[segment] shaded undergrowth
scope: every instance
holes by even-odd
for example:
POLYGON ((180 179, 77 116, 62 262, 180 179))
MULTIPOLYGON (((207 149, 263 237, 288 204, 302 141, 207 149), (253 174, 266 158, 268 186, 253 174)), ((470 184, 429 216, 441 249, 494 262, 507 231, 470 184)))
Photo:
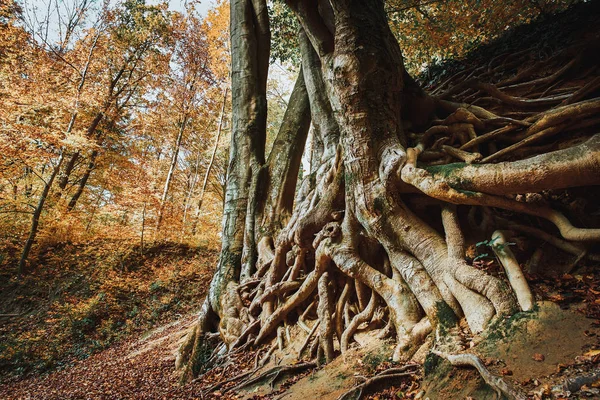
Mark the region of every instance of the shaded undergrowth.
POLYGON ((40 249, 35 256, 31 271, 21 279, 15 276, 10 255, 6 256, 0 268, 0 328, 0 379, 16 375, 41 372, 70 364, 73 360, 85 358, 132 334, 140 334, 156 326, 170 321, 197 308, 210 280, 217 254, 213 250, 166 242, 147 247, 142 254, 138 246, 129 241, 115 240, 98 240, 86 244, 58 243, 40 249))

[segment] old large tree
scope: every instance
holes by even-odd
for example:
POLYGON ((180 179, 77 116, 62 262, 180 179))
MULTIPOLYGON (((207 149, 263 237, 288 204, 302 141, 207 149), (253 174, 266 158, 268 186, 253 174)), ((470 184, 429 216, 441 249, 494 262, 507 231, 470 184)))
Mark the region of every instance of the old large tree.
POLYGON ((396 360, 409 360, 431 332, 436 333, 435 348, 446 355, 460 351, 455 328, 462 317, 474 333, 483 332, 493 319, 533 308, 533 298, 516 259, 506 243, 514 232, 536 235, 576 256, 597 258, 587 250, 600 239, 600 228, 576 228, 567 216, 543 202, 530 203, 531 194, 600 184, 600 135, 589 134, 589 117, 600 112, 600 100, 591 96, 598 85, 563 95, 543 94, 532 100, 509 92, 513 89, 544 84, 526 71, 499 85, 488 84, 483 78, 448 82, 446 92, 433 95, 424 92, 404 69, 401 51, 387 23, 383 0, 287 0, 287 4, 302 26, 299 39, 303 63, 280 131, 268 158, 265 154, 266 87, 271 35, 265 0, 231 0, 231 16, 233 125, 224 214, 222 254, 198 323, 181 350, 178 362, 188 377, 198 372, 207 343, 217 330, 227 350, 248 343, 261 345, 281 336, 284 324, 299 324, 316 336, 310 355, 330 361, 339 351, 345 353, 359 324, 376 319, 388 322, 381 333, 396 333, 396 360), (466 261, 464 233, 467 229, 481 240, 488 239, 508 274, 494 277, 466 261), (453 101, 453 95, 468 91, 493 98, 493 109, 453 101), (297 183, 302 153, 311 154, 311 174, 297 183), (311 120, 315 130, 311 147, 304 149, 311 120))

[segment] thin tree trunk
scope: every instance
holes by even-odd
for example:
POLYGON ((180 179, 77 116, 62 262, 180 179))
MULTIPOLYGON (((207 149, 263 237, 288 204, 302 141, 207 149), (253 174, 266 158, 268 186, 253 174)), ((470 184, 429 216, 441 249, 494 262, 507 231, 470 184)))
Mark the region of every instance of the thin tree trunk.
MULTIPOLYGON (((68 183, 69 178, 71 173, 74 168, 76 163, 80 156, 80 151, 75 151, 77 152, 72 153, 69 159, 65 165, 65 167, 59 181, 59 187, 61 191, 65 189, 68 183)), ((94 134, 99 124, 104 116, 104 112, 99 112, 94 119, 88 128, 86 132, 86 136, 89 140, 94 134)), ((60 195, 60 192, 57 193, 60 195)))
MULTIPOLYGON (((39 220, 49 192, 56 177, 59 173, 62 164, 64 160, 64 150, 61 149, 59 159, 56 165, 53 169, 49 179, 45 184, 43 190, 32 218, 32 223, 29 236, 26 242, 19 262, 18 269, 19 276, 23 274, 28 256, 38 231, 39 220)), ((98 32, 90 49, 85 66, 82 73, 78 87, 70 120, 66 130, 67 135, 71 133, 78 115, 78 110, 80 97, 87 78, 87 74, 91 63, 93 53, 100 35, 98 32)))
POLYGON ((64 159, 63 153, 61 153, 60 157, 49 178, 45 184, 37 206, 33 214, 31 227, 29 235, 24 247, 18 266, 18 274, 21 276, 24 272, 28 256, 38 231, 39 222, 42 211, 49 192, 56 177, 60 169, 64 159))
POLYGON ((146 207, 146 203, 145 201, 143 205, 142 216, 142 225, 141 230, 140 247, 141 255, 143 255, 144 251, 144 239, 145 221, 146 207))
POLYGON ((86 227, 85 231, 88 232, 90 228, 94 217, 99 207, 102 197, 102 196, 103 195, 99 194, 94 208, 87 224, 86 227))
POLYGON ((79 183, 77 190, 72 197, 67 207, 67 213, 73 210, 85 188, 85 187, 90 176, 95 167, 95 161, 98 154, 98 150, 94 150, 91 154, 89 163, 83 176, 79 183))
MULTIPOLYGON (((184 213, 182 219, 182 229, 181 233, 180 242, 182 241, 185 234, 185 225, 187 221, 187 215, 190 207, 191 201, 196 185, 198 182, 199 173, 201 156, 202 152, 201 146, 199 146, 198 149, 194 171, 194 175, 187 195, 184 202, 184 213)), ((209 123, 206 127, 203 133, 205 135, 209 129, 211 124, 209 123)))
POLYGON ((180 148, 183 136, 188 121, 188 117, 189 116, 185 115, 182 122, 176 141, 175 147, 170 166, 166 179, 164 188, 160 203, 157 220, 156 226, 156 230, 155 234, 158 235, 163 216, 164 209, 169 190, 176 166, 178 158, 180 148))
POLYGON ((222 105, 220 113, 218 128, 216 137, 213 148, 210 161, 206 170, 205 175, 201 189, 198 204, 197 210, 192 229, 192 237, 196 234, 197 225, 199 220, 203 199, 212 167, 213 166, 221 134, 227 97, 228 92, 228 88, 225 88, 224 92, 222 105))
POLYGON ((196 160, 193 177, 187 194, 184 201, 184 210, 182 220, 182 227, 180 237, 180 242, 182 242, 185 235, 185 231, 186 231, 185 227, 187 220, 187 216, 190 205, 191 200, 198 178, 200 165, 201 153, 201 149, 199 145, 196 160))
POLYGON ((32 171, 31 167, 27 166, 26 166, 24 170, 24 179, 25 183, 24 192, 26 198, 27 198, 31 197, 32 191, 33 190, 31 180, 30 182, 30 177, 32 173, 32 171))

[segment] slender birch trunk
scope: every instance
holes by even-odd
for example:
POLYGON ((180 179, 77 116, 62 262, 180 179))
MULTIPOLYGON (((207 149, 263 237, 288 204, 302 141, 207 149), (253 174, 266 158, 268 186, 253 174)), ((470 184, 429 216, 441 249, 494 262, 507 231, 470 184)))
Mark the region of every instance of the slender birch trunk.
POLYGON ((196 234, 197 225, 199 220, 201 210, 204 196, 209 177, 213 166, 221 135, 224 118, 224 114, 227 98, 228 92, 228 88, 225 88, 224 92, 222 105, 220 113, 217 135, 214 144, 212 153, 211 158, 206 170, 203 182, 200 193, 197 210, 192 229, 192 237, 196 234))
POLYGON ((174 172, 176 168, 180 148, 184 132, 189 119, 187 115, 185 115, 182 121, 180 129, 178 133, 170 166, 166 179, 165 184, 161 198, 159 210, 157 218, 156 229, 156 235, 158 235, 163 216, 165 204, 168 194, 174 172))

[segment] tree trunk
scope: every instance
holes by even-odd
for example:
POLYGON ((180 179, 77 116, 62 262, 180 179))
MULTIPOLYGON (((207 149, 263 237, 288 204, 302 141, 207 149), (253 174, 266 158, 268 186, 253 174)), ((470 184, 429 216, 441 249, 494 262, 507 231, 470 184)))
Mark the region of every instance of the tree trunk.
POLYGON ((218 313, 221 309, 221 296, 229 282, 238 282, 240 275, 242 254, 244 245, 245 224, 249 192, 253 177, 257 177, 259 170, 264 163, 264 150, 266 134, 266 85, 270 47, 270 34, 267 10, 265 1, 233 0, 231 4, 231 21, 230 25, 232 57, 232 106, 236 111, 232 119, 232 133, 223 217, 223 227, 222 248, 217 270, 211 283, 209 298, 213 310, 218 313))
POLYGON ((245 230, 251 181, 257 182, 259 171, 263 168, 266 134, 266 88, 270 48, 270 32, 266 0, 232 0, 230 4, 230 27, 232 58, 231 76, 232 103, 233 113, 230 151, 224 202, 222 243, 219 261, 200 315, 197 327, 182 348, 187 349, 178 357, 177 365, 184 368, 183 379, 190 379, 196 372, 203 331, 214 323, 213 319, 216 314, 221 318, 220 330, 224 332, 231 330, 238 334, 240 325, 236 322, 228 327, 229 316, 224 313, 229 310, 235 313, 235 307, 229 306, 239 301, 233 289, 240 278, 242 255, 245 237, 254 236, 254 231, 249 235, 245 230), (226 291, 233 295, 225 297, 226 291))
POLYGON ((76 192, 74 193, 67 206, 67 212, 72 211, 75 207, 78 201, 86 186, 90 176, 95 167, 95 161, 98 155, 98 150, 93 150, 90 156, 88 164, 84 173, 78 184, 76 192))
POLYGON ((18 267, 18 274, 21 275, 25 272, 26 264, 28 256, 38 231, 39 221, 49 192, 55 179, 59 172, 64 159, 62 152, 57 163, 52 170, 51 174, 45 184, 39 199, 38 204, 35 209, 32 218, 31 226, 29 235, 25 243, 20 259, 18 267))
MULTIPOLYGON (((79 159, 80 153, 79 151, 75 151, 75 152, 71 154, 61 174, 59 182, 59 187, 61 191, 65 189, 68 183, 69 178, 71 173, 74 168, 77 161, 79 159)), ((91 140, 96 131, 99 124, 104 116, 104 112, 99 112, 96 116, 92 122, 88 127, 86 131, 86 137, 91 140)))
POLYGON ((144 237, 145 225, 146 207, 146 203, 145 201, 143 205, 142 216, 141 232, 140 241, 140 253, 143 257, 144 251, 144 237))
POLYGON ((197 210, 192 229, 192 236, 196 235, 196 230, 199 219, 202 206, 203 200, 207 185, 210 174, 213 166, 221 135, 224 118, 224 114, 228 92, 228 88, 225 88, 223 96, 223 100, 219 118, 217 133, 214 144, 213 149, 209 163, 206 170, 204 178, 199 197, 197 210))
POLYGON ((307 137, 311 119, 309 101, 302 69, 299 74, 293 90, 277 136, 275 140, 267 162, 267 168, 268 180, 264 198, 264 209, 261 224, 262 235, 272 236, 276 232, 283 228, 291 216, 301 159, 307 137))
POLYGON ((176 140, 171 161, 160 202, 157 218, 155 234, 157 237, 159 231, 163 216, 164 209, 172 179, 176 168, 179 155, 179 152, 183 136, 188 120, 188 116, 184 115, 176 140))
MULTIPOLYGON (((184 242, 183 241, 186 231, 187 216, 191 204, 191 200, 195 190, 199 175, 200 163, 202 151, 200 145, 198 148, 194 170, 186 197, 185 197, 183 206, 184 210, 182 218, 182 226, 181 231, 180 242, 184 242)), ((208 130, 210 124, 206 127, 205 134, 208 130)), ((195 225, 193 228, 195 229, 195 225)))

